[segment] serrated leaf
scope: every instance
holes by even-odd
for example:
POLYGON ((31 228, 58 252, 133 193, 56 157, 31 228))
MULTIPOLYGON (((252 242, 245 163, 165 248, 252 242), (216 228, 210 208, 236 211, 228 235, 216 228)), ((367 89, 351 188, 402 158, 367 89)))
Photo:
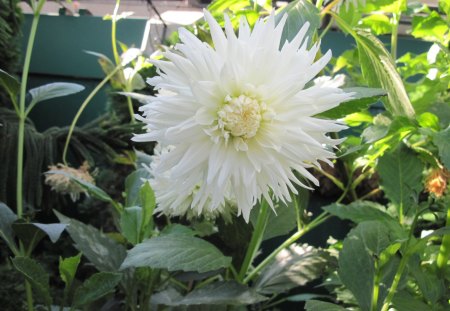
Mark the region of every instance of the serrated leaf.
POLYGON ((77 255, 72 257, 64 258, 60 257, 59 260, 59 270, 60 276, 63 281, 66 285, 66 288, 70 286, 75 277, 76 272, 81 258, 81 252, 77 255))
POLYGON ((115 291, 115 288, 119 283, 123 275, 119 273, 100 272, 93 275, 88 279, 75 291, 73 301, 73 305, 76 307, 80 307, 91 303, 101 298, 106 295, 115 291))
POLYGON ((295 287, 304 285, 309 282, 321 276, 327 263, 327 256, 324 252, 313 247, 306 245, 294 245, 287 249, 282 250, 275 258, 272 263, 263 270, 253 286, 259 294, 272 294, 285 292, 295 287))
POLYGON ((175 234, 173 235, 165 235, 149 239, 137 245, 129 251, 127 256, 120 269, 131 267, 147 267, 165 269, 172 271, 180 270, 185 271, 190 271, 205 272, 222 268, 228 267, 231 261, 231 257, 225 257, 215 246, 204 240, 192 236, 175 234))
POLYGON ((405 89, 402 79, 396 69, 395 63, 391 56, 384 46, 382 42, 371 33, 363 30, 354 30, 346 23, 336 15, 333 15, 341 28, 352 35, 356 41, 360 60, 361 68, 364 77, 370 87, 382 88, 388 92, 388 98, 386 107, 393 115, 400 116, 404 116, 411 118, 414 116, 415 112, 405 89))
POLYGON ((372 104, 376 103, 381 97, 387 95, 386 91, 378 88, 373 88, 356 87, 352 88, 348 88, 342 89, 347 93, 355 93, 350 100, 343 102, 338 106, 320 114, 317 116, 333 119, 339 119, 347 116, 353 113, 359 112, 368 108, 372 104))
POLYGON ((377 168, 381 180, 380 183, 385 195, 402 210, 410 205, 414 198, 414 197, 418 195, 422 188, 422 178, 423 164, 410 150, 401 145, 393 151, 382 156, 379 160, 377 168))
POLYGON ((365 17, 361 19, 361 26, 366 28, 370 28, 376 35, 388 34, 392 32, 392 26, 391 24, 388 16, 384 14, 372 14, 370 15, 365 17))
POLYGON ((17 220, 17 217, 15 213, 5 204, 1 202, 0 203, 0 236, 8 245, 11 249, 16 249, 16 247, 14 241, 14 237, 12 228, 12 224, 17 220))
POLYGON ((14 97, 18 95, 20 90, 20 82, 15 78, 9 74, 5 71, 0 69, 0 83, 5 89, 8 93, 10 97, 14 97))
POLYGON ((30 95, 31 94, 32 98, 30 106, 36 103, 46 100, 58 97, 65 96, 80 92, 80 91, 84 90, 84 86, 78 84, 72 83, 58 82, 48 84, 29 90, 30 95))
POLYGON ((290 3, 277 12, 275 19, 276 24, 278 24, 282 17, 287 13, 288 15, 283 31, 280 42, 282 46, 286 40, 291 41, 307 21, 310 25, 304 38, 309 37, 310 43, 314 34, 320 26, 320 17, 318 9, 314 5, 308 1, 304 0, 297 0, 290 3))
POLYGON ((75 243, 75 247, 100 271, 106 271, 113 272, 118 271, 122 263, 126 256, 126 252, 125 248, 94 227, 82 223, 74 219, 71 219, 56 211, 53 211, 62 223, 68 224, 67 231, 75 243))
POLYGON ((32 259, 27 257, 16 257, 11 260, 16 270, 20 272, 32 286, 36 294, 41 298, 42 298, 46 305, 50 306, 52 302, 52 299, 50 295, 49 276, 39 263, 32 259))
POLYGON ((396 293, 392 301, 392 307, 395 307, 396 310, 404 310, 425 311, 430 311, 430 306, 429 306, 410 294, 406 291, 401 291, 397 293, 396 293))
POLYGON ((433 137, 433 141, 436 146, 438 147, 439 155, 443 164, 444 164, 446 168, 450 170, 450 127, 449 127, 444 130, 435 134, 433 137))
POLYGON ((179 294, 175 291, 170 289, 156 294, 152 297, 152 301, 157 304, 163 304, 169 306, 194 305, 236 305, 234 306, 253 304, 266 300, 267 298, 258 294, 253 290, 245 286, 234 281, 219 281, 194 290, 184 297, 179 294))
MULTIPOLYGON (((361 223, 347 235, 343 243, 343 247, 339 255, 339 268, 338 272, 340 280, 353 294, 362 310, 370 310, 375 272, 375 258, 379 258, 383 252, 391 245, 396 243, 396 237, 391 235, 391 231, 383 222, 377 221, 366 221, 361 223)), ((385 295, 387 294, 385 286, 391 283, 396 271, 398 263, 398 258, 394 258, 385 265, 380 273, 382 275, 379 300, 383 300, 385 295)))
POLYGON ((413 16, 412 23, 412 30, 411 34, 416 38, 421 38, 427 40, 438 42, 445 44, 445 36, 449 31, 449 27, 445 20, 441 17, 439 13, 435 11, 431 11, 427 16, 413 16))
POLYGON ((305 305, 305 309, 308 311, 342 311, 346 310, 345 308, 341 307, 338 305, 326 302, 315 300, 308 300, 305 305))
POLYGON ((120 223, 121 231, 124 236, 130 243, 134 245, 140 242, 142 222, 142 216, 143 212, 141 206, 134 206, 130 207, 126 207, 123 211, 120 217, 120 223))

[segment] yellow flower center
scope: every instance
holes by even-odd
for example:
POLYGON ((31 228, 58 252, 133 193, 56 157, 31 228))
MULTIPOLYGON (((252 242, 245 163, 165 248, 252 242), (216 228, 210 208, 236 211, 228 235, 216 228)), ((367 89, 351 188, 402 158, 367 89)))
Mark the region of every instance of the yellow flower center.
POLYGON ((246 95, 241 95, 237 97, 226 96, 225 103, 218 112, 218 126, 224 133, 226 138, 230 135, 234 137, 239 137, 245 139, 247 139, 255 136, 260 126, 262 120, 266 116, 264 115, 267 110, 266 104, 246 95))

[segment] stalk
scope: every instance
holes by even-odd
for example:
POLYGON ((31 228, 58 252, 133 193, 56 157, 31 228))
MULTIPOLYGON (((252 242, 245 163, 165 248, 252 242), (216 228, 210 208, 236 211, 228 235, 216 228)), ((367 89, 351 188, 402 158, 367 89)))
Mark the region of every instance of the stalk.
POLYGON ((111 40, 112 44, 112 48, 115 62, 116 62, 116 66, 120 64, 120 57, 117 49, 116 34, 116 19, 119 8, 120 2, 120 0, 116 0, 116 4, 114 10, 112 18, 111 40))
MULTIPOLYGON (((443 236, 442 241, 437 259, 437 265, 438 269, 444 272, 447 267, 447 262, 450 256, 450 234, 447 234, 443 236)), ((450 225, 450 204, 447 208, 447 213, 446 226, 449 227, 450 225)))
POLYGON ((68 148, 74 129, 79 118, 84 110, 88 104, 92 99, 105 84, 113 77, 122 66, 119 64, 116 68, 109 73, 95 88, 88 96, 84 101, 78 110, 77 113, 71 123, 69 130, 64 147, 62 158, 64 164, 67 165, 67 154, 68 148))
POLYGON ((327 211, 321 214, 310 223, 305 226, 300 230, 295 233, 289 238, 284 242, 267 257, 254 269, 250 272, 248 276, 244 279, 243 283, 245 284, 252 280, 258 273, 274 259, 279 252, 288 247, 295 242, 301 237, 305 234, 325 221, 329 218, 327 211))
POLYGON ((382 308, 381 311, 388 311, 389 307, 394 296, 397 288, 401 279, 401 277, 406 266, 409 257, 406 253, 402 258, 400 262, 399 267, 394 277, 394 279, 384 303, 382 308))
POLYGON ((399 22, 401 15, 401 13, 393 13, 392 20, 392 25, 391 44, 391 54, 394 61, 397 59, 397 50, 398 34, 398 30, 399 22))
POLYGON ((24 145, 25 119, 25 104, 27 85, 30 64, 32 52, 41 10, 46 0, 40 0, 36 7, 34 1, 32 3, 33 12, 34 14, 27 45, 23 68, 20 88, 20 92, 18 114, 19 121, 18 136, 17 163, 17 173, 16 196, 16 209, 18 218, 22 218, 23 212, 23 167, 24 145))
POLYGON ((239 273, 238 278, 241 282, 243 280, 255 256, 257 251, 261 244, 263 236, 268 220, 268 212, 269 206, 266 200, 262 199, 259 216, 258 215, 257 223, 253 232, 253 234, 243 262, 239 273))
POLYGON ((369 309, 372 311, 376 311, 378 310, 377 305, 378 307, 379 290, 379 286, 381 277, 381 273, 378 260, 376 260, 375 263, 375 268, 376 272, 374 280, 372 296, 371 308, 369 309))

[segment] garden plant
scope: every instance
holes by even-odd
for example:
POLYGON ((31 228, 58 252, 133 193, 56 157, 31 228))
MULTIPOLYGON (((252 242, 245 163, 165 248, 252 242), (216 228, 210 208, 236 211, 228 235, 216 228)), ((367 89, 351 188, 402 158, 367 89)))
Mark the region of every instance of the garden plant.
POLYGON ((39 167, 40 184, 76 201, 72 208, 81 210, 83 202, 101 202, 105 211, 100 219, 83 220, 68 216, 64 207, 56 206, 47 215, 48 222, 40 222, 38 205, 23 194, 34 190, 22 173, 33 163, 33 155, 26 142, 31 122, 26 116, 40 101, 81 91, 83 86, 58 82, 27 90, 27 80, 35 34, 44 0, 30 0, 34 16, 20 80, 1 69, 0 82, 12 102, 8 114, 17 120, 16 150, 7 150, 17 158, 14 207, 0 202, 0 236, 8 250, 1 263, 23 276, 23 300, 13 301, 13 310, 342 310, 449 310, 450 296, 450 98, 450 1, 440 0, 436 8, 405 0, 297 0, 277 9, 268 1, 214 0, 204 11, 205 19, 172 34, 166 45, 147 59, 140 50, 124 46, 116 40, 116 24, 128 14, 119 14, 119 0, 111 17, 113 60, 94 52, 106 76, 81 105, 64 139, 64 147, 48 169, 39 167), (126 116, 120 119, 127 133, 134 131, 132 147, 112 149, 109 170, 118 170, 118 164, 127 168, 119 195, 97 185, 88 161, 83 165, 76 147, 70 149, 80 115, 101 87, 108 83, 126 116), (353 41, 340 56, 320 47, 338 31, 353 41), (427 43, 426 52, 399 54, 402 32, 427 43), (55 266, 33 254, 52 251, 46 239, 63 249, 55 266), (329 237, 326 244, 304 242, 321 233, 329 237), (335 237, 332 226, 340 226, 342 232, 335 237), (145 78, 152 91, 136 93, 146 87, 145 78), (411 21, 404 30, 403 20, 411 21))

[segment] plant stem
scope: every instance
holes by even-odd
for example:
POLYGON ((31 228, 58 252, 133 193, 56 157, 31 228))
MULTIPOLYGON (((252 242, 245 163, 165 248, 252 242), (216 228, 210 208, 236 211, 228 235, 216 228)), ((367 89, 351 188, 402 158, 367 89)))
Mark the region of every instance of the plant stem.
POLYGON ((385 300, 382 308, 381 311, 388 311, 390 305, 393 298, 395 294, 405 268, 409 257, 409 254, 405 253, 401 260, 393 281, 393 282, 390 288, 387 296, 385 300))
POLYGON ((326 172, 320 168, 319 167, 315 167, 316 170, 323 175, 332 181, 340 190, 344 191, 346 187, 345 187, 343 183, 331 174, 330 174, 326 172))
POLYGON ((27 305, 28 311, 33 311, 34 309, 33 299, 31 286, 29 282, 26 279, 25 283, 26 297, 27 301, 27 305))
POLYGON ((372 301, 370 311, 377 311, 378 300, 379 296, 379 286, 381 277, 381 273, 378 260, 376 260, 375 263, 375 269, 376 273, 374 279, 373 289, 372 296, 372 301))
POLYGON ((95 88, 87 97, 82 104, 78 110, 70 126, 69 130, 64 147, 62 158, 64 164, 67 165, 67 154, 69 143, 75 127, 78 120, 87 105, 102 87, 115 75, 118 70, 122 68, 123 67, 119 64, 116 68, 109 73, 95 88))
POLYGON ((391 44, 391 54, 394 61, 394 63, 397 58, 397 48, 398 34, 398 30, 399 22, 401 15, 401 13, 393 13, 392 18, 392 25, 391 44))
POLYGON ((343 0, 335 0, 333 1, 324 8, 320 13, 321 16, 323 16, 329 12, 330 12, 332 8, 336 6, 338 3, 342 1, 343 0))
POLYGON ((324 0, 318 0, 316 3, 316 8, 320 9, 322 7, 324 0))
MULTIPOLYGON (((440 271, 444 272, 447 267, 447 262, 450 256, 450 234, 447 234, 443 236, 442 241, 437 259, 437 266, 440 271)), ((450 226, 450 204, 447 208, 447 213, 446 226, 450 226)))
POLYGON ((246 284, 255 277, 258 273, 260 271, 274 259, 279 252, 288 247, 295 242, 301 237, 305 234, 325 221, 330 217, 326 211, 317 217, 311 222, 295 233, 284 242, 267 257, 256 267, 249 274, 244 280, 243 283, 246 284))
POLYGON ((117 49, 116 34, 116 30, 117 14, 119 9, 120 1, 121 0, 116 0, 116 4, 113 12, 112 19, 111 39, 112 44, 112 48, 115 62, 116 62, 116 66, 120 64, 121 63, 119 54, 117 49))
POLYGON ((266 200, 262 199, 260 207, 260 211, 255 228, 254 229, 250 243, 248 248, 243 262, 238 276, 239 281, 243 280, 259 248, 262 241, 264 232, 267 224, 268 218, 268 212, 269 206, 266 200))
POLYGON ((16 210, 18 218, 22 218, 23 212, 23 169, 24 147, 25 121, 25 104, 28 78, 32 52, 36 35, 41 9, 46 0, 40 0, 36 7, 33 0, 33 5, 34 13, 27 45, 23 68, 21 81, 18 114, 19 121, 18 136, 17 159, 17 173, 16 196, 16 210))

